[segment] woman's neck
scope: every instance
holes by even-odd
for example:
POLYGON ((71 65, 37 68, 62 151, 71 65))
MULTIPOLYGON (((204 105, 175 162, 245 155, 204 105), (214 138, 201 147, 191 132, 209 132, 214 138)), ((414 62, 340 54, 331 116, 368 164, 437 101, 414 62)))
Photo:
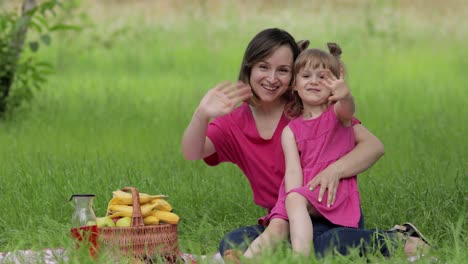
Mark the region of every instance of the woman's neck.
POLYGON ((250 108, 253 113, 257 115, 267 116, 271 115, 275 115, 279 113, 279 112, 283 113, 284 111, 285 104, 284 100, 279 101, 270 103, 261 102, 261 103, 254 106, 253 105, 249 105, 250 108))
POLYGON ((263 103, 255 106, 249 105, 252 114, 257 128, 258 133, 260 137, 266 140, 271 139, 277 129, 282 116, 284 111, 285 102, 281 101, 280 103, 271 104, 267 104, 263 103))

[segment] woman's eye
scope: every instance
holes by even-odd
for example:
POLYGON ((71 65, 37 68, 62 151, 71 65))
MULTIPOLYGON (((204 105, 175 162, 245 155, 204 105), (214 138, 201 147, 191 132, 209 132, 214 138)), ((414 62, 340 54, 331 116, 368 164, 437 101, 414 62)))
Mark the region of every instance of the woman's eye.
POLYGON ((262 69, 267 69, 267 66, 265 65, 259 65, 259 68, 262 69))
POLYGON ((289 70, 287 69, 280 69, 279 71, 282 73, 289 73, 289 70))

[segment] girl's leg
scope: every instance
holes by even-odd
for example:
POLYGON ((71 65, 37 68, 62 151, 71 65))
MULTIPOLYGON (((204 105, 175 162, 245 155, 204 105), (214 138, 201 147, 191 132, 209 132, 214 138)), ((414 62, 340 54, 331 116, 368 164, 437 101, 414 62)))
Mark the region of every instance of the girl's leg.
POLYGON ((268 248, 272 248, 278 245, 282 241, 287 240, 289 233, 289 226, 287 221, 282 219, 275 219, 271 220, 271 221, 265 231, 259 236, 255 239, 244 254, 244 256, 248 258, 252 258, 253 256, 257 255, 263 250, 268 248))
POLYGON ((288 194, 286 200, 286 207, 288 215, 290 225, 291 241, 292 248, 295 253, 298 253, 306 257, 310 255, 311 248, 313 236, 313 227, 311 219, 311 215, 315 216, 319 215, 314 208, 310 204, 308 200, 300 194, 295 192, 288 194))

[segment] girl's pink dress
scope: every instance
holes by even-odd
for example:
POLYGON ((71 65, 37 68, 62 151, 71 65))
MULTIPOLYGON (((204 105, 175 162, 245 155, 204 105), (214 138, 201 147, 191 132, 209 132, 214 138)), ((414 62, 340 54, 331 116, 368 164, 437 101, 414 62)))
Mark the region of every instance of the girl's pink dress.
MULTIPOLYGON (((291 121, 288 125, 294 134, 300 156, 301 164, 303 171, 303 187, 295 188, 289 192, 296 192, 304 196, 316 209, 320 214, 334 224, 349 227, 358 227, 358 223, 360 218, 360 199, 358 189, 356 176, 354 176, 340 180, 337 191, 335 203, 329 208, 327 207, 328 189, 324 194, 322 202, 318 202, 318 198, 320 185, 311 192, 306 184, 316 176, 320 172, 353 149, 355 145, 353 126, 346 127, 342 125, 335 113, 333 107, 330 107, 317 118, 313 119, 305 120, 301 117, 291 121)), ((260 224, 267 224, 274 218, 288 219, 285 206, 285 199, 286 197, 284 179, 279 191, 278 201, 270 214, 260 220, 260 224)))

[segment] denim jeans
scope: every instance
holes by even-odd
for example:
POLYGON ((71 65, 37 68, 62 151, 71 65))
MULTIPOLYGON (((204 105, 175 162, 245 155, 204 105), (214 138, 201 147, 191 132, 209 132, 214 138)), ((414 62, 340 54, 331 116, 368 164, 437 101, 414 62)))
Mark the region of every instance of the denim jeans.
MULTIPOLYGON (((360 255, 364 256, 367 254, 374 254, 379 251, 383 256, 390 257, 390 245, 388 245, 389 240, 394 240, 394 235, 388 232, 372 229, 373 230, 364 229, 364 217, 361 213, 361 217, 358 228, 349 228, 335 225, 325 219, 313 219, 313 242, 315 254, 319 259, 329 253, 337 252, 343 255, 349 254, 349 248, 355 248, 359 249, 360 255)), ((220 241, 219 250, 222 255, 227 249, 237 249, 245 251, 250 243, 264 231, 266 227, 259 225, 256 225, 239 228, 229 233, 220 241)))

